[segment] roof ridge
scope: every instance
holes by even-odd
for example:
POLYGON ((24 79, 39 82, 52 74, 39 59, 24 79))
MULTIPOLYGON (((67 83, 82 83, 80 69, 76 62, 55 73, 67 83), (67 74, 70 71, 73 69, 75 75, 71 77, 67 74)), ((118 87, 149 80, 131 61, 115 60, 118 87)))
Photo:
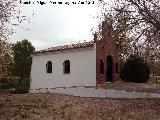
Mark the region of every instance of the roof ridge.
POLYGON ((86 47, 92 47, 94 45, 95 41, 93 40, 89 40, 91 41, 86 41, 79 43, 81 42, 73 44, 63 45, 52 47, 45 49, 37 51, 34 52, 34 54, 47 52, 54 51, 66 50, 70 49, 74 49, 86 47))

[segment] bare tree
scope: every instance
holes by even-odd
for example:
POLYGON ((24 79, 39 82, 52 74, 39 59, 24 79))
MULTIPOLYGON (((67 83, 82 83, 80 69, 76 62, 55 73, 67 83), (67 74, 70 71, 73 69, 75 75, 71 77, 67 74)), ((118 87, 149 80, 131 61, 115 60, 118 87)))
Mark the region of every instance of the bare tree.
POLYGON ((5 77, 9 75, 9 67, 12 62, 11 53, 12 52, 11 47, 12 46, 11 44, 7 42, 7 40, 9 37, 14 31, 14 29, 11 29, 11 26, 14 26, 20 24, 22 20, 26 19, 26 17, 21 15, 20 6, 19 1, 17 0, 0 0, 0 77, 5 77), (14 23, 12 23, 13 21, 14 18, 14 23))
POLYGON ((13 26, 15 26, 19 25, 22 21, 27 19, 26 16, 25 17, 22 13, 21 15, 22 11, 20 10, 21 6, 21 3, 20 5, 19 0, 0 0, 0 39, 3 40, 7 40, 9 36, 10 35, 15 32, 13 28, 13 26))
MULTIPOLYGON (((158 0, 114 0, 113 4, 110 5, 110 9, 104 9, 103 12, 103 17, 108 15, 112 16, 113 26, 113 37, 115 41, 117 41, 121 49, 120 51, 123 55, 127 56, 127 54, 136 54, 144 58, 150 65, 152 69, 152 72, 156 73, 158 65, 157 65, 160 61, 160 1, 158 0), (126 43, 130 43, 126 45, 126 43)), ((99 0, 99 1, 103 7, 101 8, 105 8, 106 4, 104 0, 99 0)))
MULTIPOLYGON (((112 27, 112 31, 111 33, 112 37, 116 44, 118 44, 119 51, 121 55, 124 59, 131 55, 132 54, 134 50, 133 51, 133 46, 134 38, 130 34, 133 29, 132 25, 129 23, 131 22, 128 18, 130 17, 130 13, 128 12, 118 12, 113 9, 114 6, 109 7, 111 8, 105 8, 105 4, 106 5, 103 1, 99 1, 103 4, 99 4, 100 7, 101 5, 104 6, 100 8, 103 8, 99 11, 102 13, 98 16, 99 20, 99 24, 97 32, 98 34, 98 36, 99 40, 102 36, 102 21, 107 21, 112 27)), ((119 9, 121 9, 121 11, 125 11, 128 10, 128 7, 116 6, 119 9)), ((108 7, 108 5, 106 6, 108 7)))

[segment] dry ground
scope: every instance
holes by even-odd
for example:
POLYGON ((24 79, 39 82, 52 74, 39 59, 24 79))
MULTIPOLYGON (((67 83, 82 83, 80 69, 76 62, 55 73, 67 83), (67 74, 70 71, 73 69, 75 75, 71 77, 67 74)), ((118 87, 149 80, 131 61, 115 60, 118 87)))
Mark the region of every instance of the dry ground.
POLYGON ((23 120, 21 119, 32 120, 160 120, 160 99, 112 99, 88 98, 84 98, 69 96, 58 94, 52 94, 46 93, 48 94, 23 94, 5 95, 1 95, 0 98, 0 120, 23 120))

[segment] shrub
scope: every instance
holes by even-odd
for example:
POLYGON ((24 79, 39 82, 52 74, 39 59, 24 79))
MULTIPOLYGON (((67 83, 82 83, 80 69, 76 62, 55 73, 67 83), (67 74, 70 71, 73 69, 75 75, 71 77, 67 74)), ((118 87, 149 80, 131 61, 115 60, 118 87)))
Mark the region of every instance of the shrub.
POLYGON ((15 87, 18 83, 19 81, 19 77, 14 78, 16 77, 6 77, 4 78, 0 78, 0 89, 7 89, 15 87))
POLYGON ((142 58, 132 55, 126 60, 126 61, 123 65, 122 63, 120 75, 121 79, 127 82, 128 82, 144 83, 148 81, 150 75, 150 71, 149 67, 142 58))
POLYGON ((24 86, 20 84, 19 83, 16 87, 12 88, 11 89, 11 93, 14 94, 19 94, 28 93, 28 87, 24 86))
POLYGON ((15 81, 19 81, 17 82, 10 88, 11 92, 11 93, 15 94, 19 94, 28 93, 29 87, 30 86, 29 82, 29 78, 24 78, 21 80, 20 78, 15 81))
POLYGON ((9 83, 7 79, 8 78, 0 78, 0 89, 8 89, 9 87, 9 83))
POLYGON ((19 93, 27 93, 29 89, 30 84, 29 77, 23 77, 22 79, 19 77, 9 77, 5 78, 0 78, 0 89, 10 89, 11 94, 12 93, 16 93, 14 94, 19 93))

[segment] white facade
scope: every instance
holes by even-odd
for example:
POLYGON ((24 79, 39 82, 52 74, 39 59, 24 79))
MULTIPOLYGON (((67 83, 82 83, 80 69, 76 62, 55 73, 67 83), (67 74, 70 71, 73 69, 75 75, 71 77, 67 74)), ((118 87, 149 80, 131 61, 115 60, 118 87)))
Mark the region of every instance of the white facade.
POLYGON ((88 48, 82 48, 66 50, 61 51, 57 52, 44 53, 36 54, 32 56, 31 78, 31 82, 30 89, 47 88, 67 87, 80 86, 96 86, 96 50, 95 45, 94 47, 88 48), (63 63, 65 60, 69 60, 70 62, 70 74, 64 74, 63 69, 63 63), (46 73, 46 65, 47 61, 51 61, 52 63, 52 73, 46 73))

